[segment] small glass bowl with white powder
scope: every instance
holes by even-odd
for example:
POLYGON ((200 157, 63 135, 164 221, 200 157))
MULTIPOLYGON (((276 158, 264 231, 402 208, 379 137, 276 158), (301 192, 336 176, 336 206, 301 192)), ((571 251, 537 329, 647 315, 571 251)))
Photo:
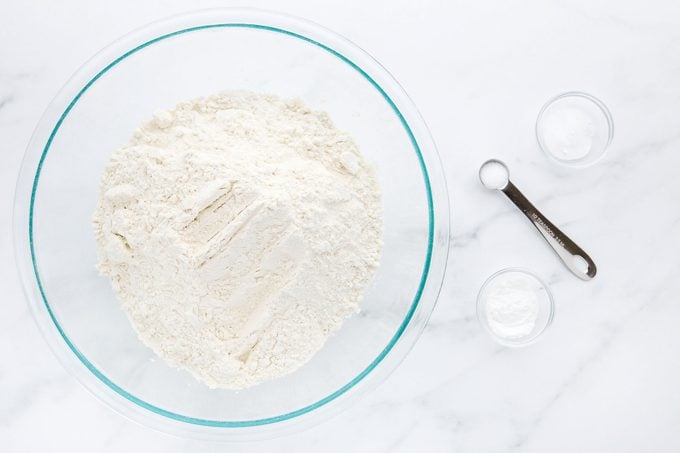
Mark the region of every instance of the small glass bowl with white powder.
POLYGON ((477 316, 484 329, 499 343, 505 346, 514 347, 524 346, 532 343, 542 334, 552 321, 554 310, 554 301, 548 288, 537 275, 524 269, 514 268, 506 268, 494 274, 487 279, 480 290, 477 300, 477 316))
POLYGON ((536 135, 539 146, 546 155, 557 163, 573 167, 585 167, 593 164, 603 157, 613 138, 614 129, 612 116, 604 103, 591 95, 579 92, 570 92, 559 95, 547 102, 539 113, 536 124, 536 135))

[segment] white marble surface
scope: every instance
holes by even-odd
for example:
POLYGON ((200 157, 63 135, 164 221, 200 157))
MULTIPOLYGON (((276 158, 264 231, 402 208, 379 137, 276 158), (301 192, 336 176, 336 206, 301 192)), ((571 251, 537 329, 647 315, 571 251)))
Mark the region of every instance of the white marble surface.
POLYGON ((680 190, 675 173, 680 167, 680 2, 609 1, 365 2, 260 1, 252 4, 306 17, 340 32, 375 56, 395 75, 419 106, 440 149, 448 177, 453 208, 452 253, 442 297, 421 340, 399 369, 371 395, 326 423, 297 434, 271 441, 227 446, 181 440, 132 424, 99 403, 62 369, 38 333, 23 298, 12 258, 10 222, 14 183, 25 145, 43 109, 71 73, 88 57, 121 34, 150 21, 191 8, 229 4, 215 1, 131 1, 106 2, 29 0, 2 3, 0 17, 0 269, 0 452, 82 451, 113 452, 305 451, 558 452, 680 452, 680 259, 680 190), (479 327, 474 314, 474 297, 484 279, 499 268, 512 265, 530 267, 549 281, 558 305, 555 322, 539 343, 525 349, 511 350, 496 346, 479 327), (590 169, 566 172, 549 163, 537 150, 532 124, 543 101, 568 89, 591 92, 608 103, 616 122, 616 136, 606 159, 590 169), (522 216, 503 199, 482 190, 475 179, 478 163, 494 155, 508 161, 518 186, 596 258, 600 273, 592 283, 582 283, 567 273, 522 216))

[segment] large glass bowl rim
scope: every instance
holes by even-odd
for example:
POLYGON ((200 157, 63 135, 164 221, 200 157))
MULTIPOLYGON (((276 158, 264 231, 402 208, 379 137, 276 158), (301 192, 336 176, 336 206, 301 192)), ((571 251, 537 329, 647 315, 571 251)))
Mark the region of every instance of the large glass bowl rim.
POLYGON ((427 279, 431 261, 434 237, 434 210, 429 175, 418 143, 408 123, 394 102, 383 88, 365 71, 350 59, 331 47, 302 34, 274 26, 243 22, 221 22, 184 28, 160 35, 137 46, 119 56, 93 76, 78 92, 60 116, 51 132, 40 157, 32 185, 30 199, 28 233, 32 266, 39 292, 50 319, 67 346, 85 367, 103 383, 122 397, 150 411, 177 421, 203 426, 228 428, 266 425, 292 419, 321 407, 341 396, 357 384, 381 363, 397 342, 411 320, 420 300, 427 279), (316 402, 287 413, 266 418, 238 421, 227 421, 206 419, 187 416, 170 411, 149 403, 128 392, 112 381, 89 361, 70 340, 54 315, 42 285, 38 269, 33 237, 33 219, 35 198, 43 164, 52 143, 61 125, 83 94, 100 78, 119 63, 142 49, 171 37, 197 31, 216 28, 244 28, 264 30, 282 34, 303 40, 328 52, 350 66, 362 76, 378 91, 394 112, 407 133, 418 159, 425 185, 428 208, 428 240, 426 257, 420 281, 414 298, 404 319, 387 345, 367 367, 345 385, 316 402))

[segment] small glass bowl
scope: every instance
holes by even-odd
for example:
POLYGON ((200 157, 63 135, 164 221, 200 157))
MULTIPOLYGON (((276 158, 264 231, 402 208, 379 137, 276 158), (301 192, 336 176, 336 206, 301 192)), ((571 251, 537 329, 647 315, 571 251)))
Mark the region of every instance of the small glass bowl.
POLYGON ((547 102, 540 111, 535 126, 536 137, 540 148, 550 159, 560 164, 572 167, 584 167, 594 164, 604 156, 606 150, 613 139, 614 125, 611 114, 603 102, 591 95, 580 92, 569 92, 560 95, 547 102))
POLYGON ((551 323, 554 315, 554 302, 553 297, 547 285, 534 273, 525 269, 517 268, 505 268, 491 275, 483 284, 478 294, 476 306, 477 316, 480 323, 483 327, 495 341, 504 346, 511 347, 519 347, 528 345, 536 341, 551 323), (485 309, 487 301, 488 292, 499 277, 512 273, 519 274, 532 279, 539 285, 539 310, 537 319, 533 329, 528 335, 510 338, 497 335, 489 324, 485 309))

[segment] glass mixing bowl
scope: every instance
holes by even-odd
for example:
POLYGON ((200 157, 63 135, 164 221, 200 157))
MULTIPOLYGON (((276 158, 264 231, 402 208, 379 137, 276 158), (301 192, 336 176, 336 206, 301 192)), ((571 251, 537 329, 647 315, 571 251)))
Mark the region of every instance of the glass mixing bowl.
POLYGON ((269 437, 317 422, 373 388, 397 366, 416 341, 434 307, 444 275, 449 243, 449 205, 444 176, 432 138, 416 109, 401 87, 377 61, 347 40, 313 23, 276 14, 249 10, 209 10, 161 21, 134 32, 100 52, 76 72, 46 110, 29 143, 18 181, 14 217, 16 257, 31 310, 45 338, 62 363, 91 392, 124 415, 146 425, 177 435, 216 440, 246 439, 269 437), (100 175, 112 151, 128 141, 136 127, 158 109, 171 108, 178 102, 227 89, 242 89, 300 98, 314 109, 327 111, 338 127, 354 137, 368 161, 374 163, 382 191, 384 214, 384 246, 380 266, 365 296, 360 313, 349 319, 308 364, 288 376, 241 391, 211 390, 187 373, 169 366, 141 343, 118 303, 108 280, 98 275, 91 219, 97 200, 100 175))

